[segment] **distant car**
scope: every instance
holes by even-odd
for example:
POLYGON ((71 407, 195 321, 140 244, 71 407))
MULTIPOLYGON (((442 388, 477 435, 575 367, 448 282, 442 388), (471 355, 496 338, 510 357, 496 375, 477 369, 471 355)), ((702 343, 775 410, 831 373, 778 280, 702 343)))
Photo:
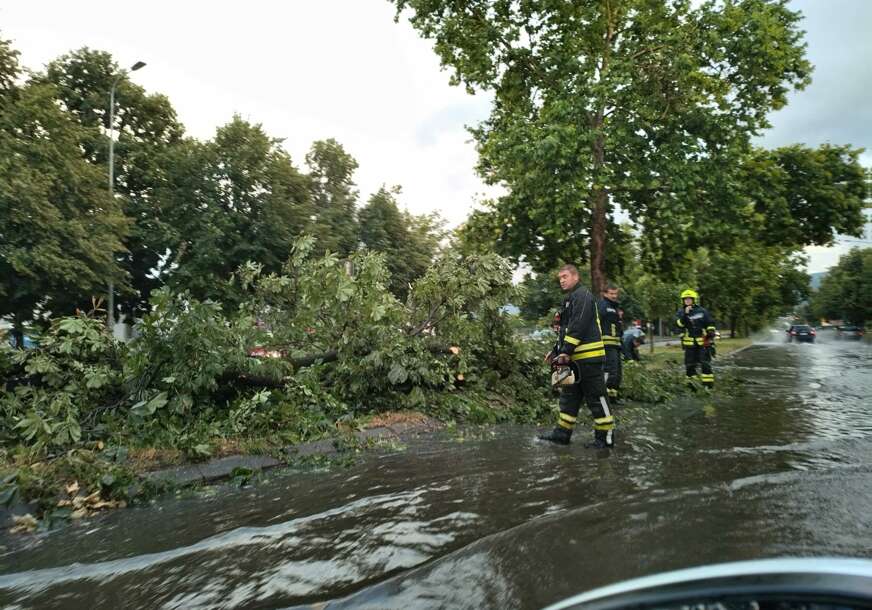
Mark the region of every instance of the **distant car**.
POLYGON ((864 337, 864 332, 863 328, 856 326, 848 325, 838 327, 835 337, 838 339, 847 340, 860 340, 864 337))
POLYGON ((810 325, 792 325, 787 331, 787 336, 788 342, 806 342, 815 343, 816 332, 810 325))

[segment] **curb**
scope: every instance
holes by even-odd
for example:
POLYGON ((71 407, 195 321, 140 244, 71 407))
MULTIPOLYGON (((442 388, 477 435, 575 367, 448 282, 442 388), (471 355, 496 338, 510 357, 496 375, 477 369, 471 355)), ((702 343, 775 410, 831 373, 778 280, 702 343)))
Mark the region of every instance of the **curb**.
POLYGON ((724 359, 730 358, 754 346, 755 344, 756 343, 751 343, 727 354, 724 357, 724 359))
MULTIPOLYGON (((213 459, 201 464, 190 464, 143 473, 140 478, 147 482, 168 484, 178 487, 209 483, 230 478, 235 470, 241 468, 258 472, 289 464, 268 456, 256 455, 232 455, 213 459)), ((404 423, 355 431, 354 438, 360 442, 372 441, 399 440, 404 437, 433 431, 442 427, 434 419, 416 423, 404 423)), ((343 451, 339 439, 328 438, 286 447, 280 451, 290 457, 299 458, 335 455, 343 451)))

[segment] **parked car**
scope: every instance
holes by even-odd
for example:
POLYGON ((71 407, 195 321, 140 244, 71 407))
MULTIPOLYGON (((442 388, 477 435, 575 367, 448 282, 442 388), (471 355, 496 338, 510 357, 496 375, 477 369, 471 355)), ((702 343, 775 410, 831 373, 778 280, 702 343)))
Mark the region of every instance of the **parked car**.
POLYGON ((816 332, 810 325, 791 325, 787 332, 787 336, 788 342, 806 342, 815 343, 816 332))
POLYGON ((864 335, 864 331, 861 327, 850 325, 838 327, 835 337, 838 339, 849 340, 861 340, 864 335))

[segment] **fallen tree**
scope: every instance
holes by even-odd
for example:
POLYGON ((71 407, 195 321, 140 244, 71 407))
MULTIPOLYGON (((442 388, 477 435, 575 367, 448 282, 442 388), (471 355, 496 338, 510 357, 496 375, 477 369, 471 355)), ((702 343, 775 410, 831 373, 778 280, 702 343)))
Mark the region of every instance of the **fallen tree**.
POLYGON ((387 288, 388 275, 381 255, 361 251, 345 261, 334 255, 312 256, 313 240, 303 237, 296 244, 281 272, 267 275, 254 263, 240 268, 229 284, 241 304, 232 311, 216 302, 200 301, 185 292, 156 291, 152 299, 152 310, 138 327, 139 336, 127 345, 113 340, 103 329, 98 314, 55 320, 38 350, 14 353, 9 360, 19 383, 1 398, 5 445, 19 443, 42 452, 60 451, 89 441, 199 448, 228 435, 280 430, 295 438, 310 438, 325 433, 334 421, 387 409, 420 408, 445 401, 443 394, 456 392, 457 378, 462 375, 469 383, 468 392, 528 388, 520 399, 532 415, 545 410, 547 391, 535 348, 518 339, 500 308, 515 297, 509 264, 497 255, 463 257, 447 251, 410 289, 406 302, 399 302, 387 288), (274 357, 252 357, 255 348, 274 357))

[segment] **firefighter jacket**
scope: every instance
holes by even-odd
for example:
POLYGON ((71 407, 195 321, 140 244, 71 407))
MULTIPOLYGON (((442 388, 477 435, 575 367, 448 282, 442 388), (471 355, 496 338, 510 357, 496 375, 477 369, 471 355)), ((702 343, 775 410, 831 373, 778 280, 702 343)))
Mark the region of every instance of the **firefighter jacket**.
POLYGON ((598 305, 599 309, 598 313, 602 332, 602 339, 605 346, 620 349, 623 332, 623 325, 619 315, 619 304, 604 297, 598 301, 598 305))
POLYGON ((682 338, 682 345, 685 347, 691 347, 695 345, 705 345, 714 338, 716 330, 713 319, 709 312, 701 306, 693 304, 689 313, 685 312, 684 308, 679 309, 676 315, 675 320, 676 325, 684 331, 682 338))
POLYGON ((555 356, 562 353, 570 355, 571 360, 587 363, 600 363, 604 361, 605 351, 601 332, 597 305, 592 294, 579 283, 575 288, 565 295, 561 307, 561 313, 560 326, 557 343, 554 349, 555 356))

